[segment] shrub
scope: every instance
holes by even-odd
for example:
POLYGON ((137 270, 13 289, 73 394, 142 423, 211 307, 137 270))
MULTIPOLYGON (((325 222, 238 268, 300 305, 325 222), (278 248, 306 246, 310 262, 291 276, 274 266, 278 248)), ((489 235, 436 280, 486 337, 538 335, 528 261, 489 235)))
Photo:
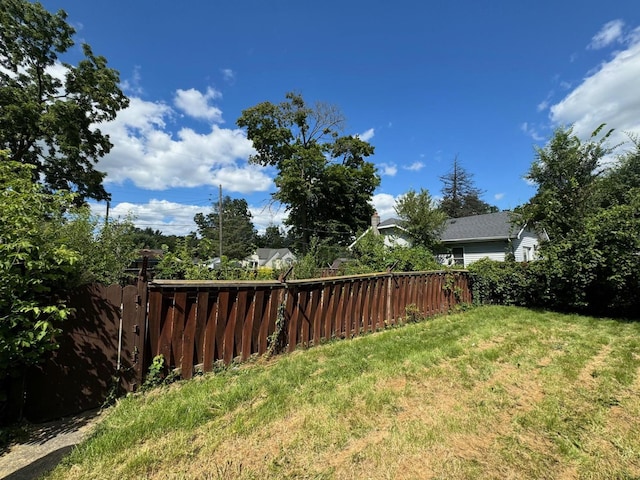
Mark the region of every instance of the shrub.
POLYGON ((510 261, 496 261, 485 258, 470 265, 468 269, 470 273, 471 285, 474 303, 479 304, 524 305, 535 303, 530 293, 529 287, 533 282, 528 268, 530 264, 510 261))

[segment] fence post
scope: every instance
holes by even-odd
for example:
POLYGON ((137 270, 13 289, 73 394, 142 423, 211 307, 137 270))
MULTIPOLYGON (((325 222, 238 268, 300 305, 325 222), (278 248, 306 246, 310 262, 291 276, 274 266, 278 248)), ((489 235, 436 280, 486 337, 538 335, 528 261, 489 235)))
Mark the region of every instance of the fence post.
POLYGON ((146 360, 146 338, 148 315, 148 280, 147 276, 148 260, 149 256, 144 256, 141 269, 140 269, 137 280, 137 295, 136 324, 134 332, 135 336, 134 347, 134 357, 133 362, 135 374, 131 387, 134 392, 144 381, 144 374, 148 367, 146 360))

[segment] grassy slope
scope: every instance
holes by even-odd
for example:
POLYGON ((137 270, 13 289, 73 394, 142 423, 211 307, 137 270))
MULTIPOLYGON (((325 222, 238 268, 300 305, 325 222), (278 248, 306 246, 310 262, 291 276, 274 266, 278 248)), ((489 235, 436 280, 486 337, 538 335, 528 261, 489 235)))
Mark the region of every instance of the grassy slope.
POLYGON ((49 476, 56 479, 195 478, 569 478, 640 478, 640 324, 501 307, 485 307, 348 341, 339 342, 255 363, 121 400, 93 435, 49 476))

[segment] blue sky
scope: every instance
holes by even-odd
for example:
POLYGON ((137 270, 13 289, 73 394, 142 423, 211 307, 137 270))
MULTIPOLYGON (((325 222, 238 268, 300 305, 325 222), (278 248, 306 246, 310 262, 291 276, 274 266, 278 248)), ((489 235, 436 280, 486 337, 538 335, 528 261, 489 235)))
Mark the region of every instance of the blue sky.
MULTIPOLYGON (((282 221, 285 211, 269 205, 275 171, 247 164, 252 146, 235 124, 242 110, 264 101, 280 102, 289 90, 301 93, 308 102, 324 101, 339 106, 347 120, 346 134, 358 134, 376 147, 372 158, 383 179, 372 201, 383 219, 393 215, 394 201, 409 189, 427 188, 436 197, 443 186, 439 178, 448 171, 455 156, 472 175, 487 202, 507 210, 527 201, 536 191, 522 179, 534 158, 535 145, 543 145, 558 125, 574 125, 576 133, 585 138, 603 121, 618 132, 614 142, 625 139, 624 132, 640 132, 640 9, 634 0, 517 2, 502 0, 361 2, 355 1, 294 2, 290 0, 250 0, 230 2, 109 1, 47 0, 41 3, 50 11, 65 10, 74 28, 78 45, 64 60, 77 61, 80 42, 86 42, 120 72, 123 88, 132 103, 114 122, 99 127, 110 135, 115 147, 97 168, 107 172, 106 189, 112 193, 112 215, 133 214, 138 225, 181 235, 195 229, 192 220, 196 212, 208 212, 221 184, 225 195, 248 200, 258 230, 282 221)), ((92 206, 97 213, 104 214, 105 203, 92 206)))

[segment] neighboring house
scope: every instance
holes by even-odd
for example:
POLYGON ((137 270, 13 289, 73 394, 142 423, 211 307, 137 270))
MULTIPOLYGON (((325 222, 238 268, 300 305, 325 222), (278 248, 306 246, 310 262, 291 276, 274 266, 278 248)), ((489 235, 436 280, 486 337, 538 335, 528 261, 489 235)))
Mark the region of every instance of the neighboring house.
MULTIPOLYGON (((493 260, 504 261, 508 254, 513 254, 516 261, 529 261, 537 259, 537 249, 542 237, 523 223, 518 223, 517 218, 512 212, 504 211, 492 213, 452 219, 447 220, 441 238, 441 247, 436 256, 436 260, 443 265, 457 265, 465 267, 478 260, 486 257, 493 260)), ((396 218, 391 218, 381 222, 379 215, 373 214, 371 221, 371 226, 349 246, 349 250, 367 233, 371 231, 384 237, 384 243, 388 246, 411 246, 411 241, 407 232, 401 225, 401 221, 396 218)), ((541 236, 546 239, 546 235, 541 236)))
POLYGON ((246 258, 243 263, 252 269, 262 267, 278 269, 287 267, 293 264, 296 259, 295 255, 287 248, 258 248, 255 253, 246 258))
POLYGON ((476 261, 486 257, 493 260, 504 261, 508 254, 513 254, 516 261, 523 262, 537 259, 537 249, 541 239, 539 235, 525 224, 518 222, 518 217, 511 212, 504 211, 480 215, 450 219, 446 222, 444 231, 441 236, 441 251, 435 256, 441 264, 467 266, 476 261))
POLYGON ((349 250, 353 248, 358 241, 368 233, 372 231, 374 235, 380 235, 383 237, 384 243, 387 247, 398 246, 411 246, 411 240, 406 229, 402 228, 401 220, 396 218, 390 218, 381 222, 378 214, 374 213, 371 218, 371 226, 352 243, 348 248, 349 250))

